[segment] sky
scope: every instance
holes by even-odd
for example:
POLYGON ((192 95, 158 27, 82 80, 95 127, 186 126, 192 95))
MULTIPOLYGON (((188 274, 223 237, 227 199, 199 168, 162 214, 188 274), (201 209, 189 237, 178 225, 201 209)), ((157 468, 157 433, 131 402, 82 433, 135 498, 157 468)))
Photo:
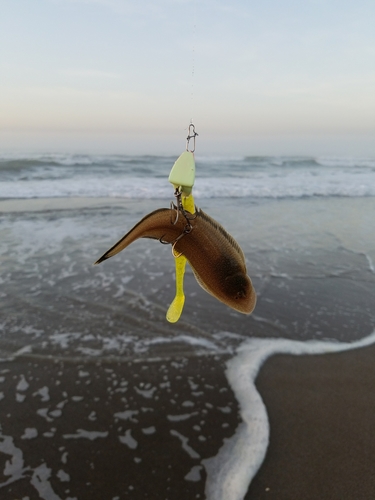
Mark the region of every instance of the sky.
POLYGON ((197 153, 216 155, 313 155, 375 157, 375 4, 373 0, 53 0, 1 0, 0 33, 0 151, 17 150, 95 153, 174 154, 184 149, 188 126, 192 119, 198 132, 197 153))

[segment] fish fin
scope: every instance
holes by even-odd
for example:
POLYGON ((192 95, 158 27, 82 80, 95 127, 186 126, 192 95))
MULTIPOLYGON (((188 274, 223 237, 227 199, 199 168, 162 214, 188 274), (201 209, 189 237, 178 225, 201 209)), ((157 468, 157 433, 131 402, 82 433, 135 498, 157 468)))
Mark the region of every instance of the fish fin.
POLYGON ((127 242, 126 244, 126 237, 127 239, 129 233, 127 233, 127 234, 108 250, 93 264, 96 265, 111 257, 115 255, 125 248, 128 244, 127 242))
MULTIPOLYGON (((128 237, 130 233, 128 233, 116 243, 99 258, 94 264, 95 265, 99 264, 105 260, 110 259, 108 258, 112 257, 120 252, 128 246, 129 246, 132 241, 127 241, 128 237)), ((153 239, 158 239, 160 238, 148 236, 143 236, 141 237, 145 237, 153 239)))
POLYGON ((221 234, 237 252, 243 262, 245 262, 245 257, 243 251, 238 243, 233 236, 228 233, 221 224, 207 214, 203 210, 199 210, 200 217, 213 227, 213 229, 220 232, 221 234))
POLYGON ((170 209, 161 208, 147 215, 140 221, 126 234, 108 250, 94 263, 94 265, 98 264, 120 252, 136 240, 140 238, 147 238, 159 240, 163 238, 165 232, 160 225, 160 221, 156 226, 156 218, 162 217, 167 229, 170 224, 170 209))

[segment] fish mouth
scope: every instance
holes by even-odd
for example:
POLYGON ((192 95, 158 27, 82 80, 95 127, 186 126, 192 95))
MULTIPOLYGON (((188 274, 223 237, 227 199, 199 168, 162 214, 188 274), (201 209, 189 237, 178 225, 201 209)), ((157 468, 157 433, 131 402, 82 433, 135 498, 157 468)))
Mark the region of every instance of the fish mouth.
POLYGON ((247 315, 252 313, 255 307, 257 298, 255 291, 251 290, 249 294, 248 294, 244 297, 241 292, 239 292, 242 296, 237 298, 237 297, 233 300, 231 301, 230 306, 232 308, 239 312, 247 315))

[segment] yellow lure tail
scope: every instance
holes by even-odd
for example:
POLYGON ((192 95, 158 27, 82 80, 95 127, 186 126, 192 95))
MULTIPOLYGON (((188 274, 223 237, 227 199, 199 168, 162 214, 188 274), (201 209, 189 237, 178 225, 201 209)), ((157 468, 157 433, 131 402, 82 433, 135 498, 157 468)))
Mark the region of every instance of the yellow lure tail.
MULTIPOLYGON (((166 318, 170 323, 174 323, 178 321, 182 313, 185 301, 185 297, 183 289, 183 283, 187 258, 183 255, 175 257, 176 283, 176 295, 167 312, 166 318)), ((191 214, 195 213, 195 206, 194 199, 191 193, 188 197, 182 197, 182 204, 185 210, 189 211, 191 214)))
POLYGON ((170 323, 174 323, 178 321, 181 315, 184 305, 185 301, 185 297, 183 289, 183 281, 187 259, 182 255, 175 259, 176 275, 176 295, 167 312, 166 318, 170 323))

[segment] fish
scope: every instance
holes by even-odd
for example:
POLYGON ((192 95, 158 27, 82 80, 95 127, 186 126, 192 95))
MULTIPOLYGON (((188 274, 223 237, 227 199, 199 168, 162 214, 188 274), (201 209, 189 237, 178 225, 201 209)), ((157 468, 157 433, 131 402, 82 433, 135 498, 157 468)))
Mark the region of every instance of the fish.
POLYGON ((149 238, 158 240, 163 243, 173 244, 173 256, 184 255, 191 267, 197 281, 203 289, 223 303, 237 311, 246 314, 251 314, 256 304, 256 294, 250 278, 247 274, 245 259, 243 252, 236 240, 216 221, 198 207, 193 215, 186 211, 187 218, 180 212, 173 209, 162 208, 154 211, 144 217, 125 235, 99 258, 94 264, 98 264, 117 254, 139 238, 149 238))

